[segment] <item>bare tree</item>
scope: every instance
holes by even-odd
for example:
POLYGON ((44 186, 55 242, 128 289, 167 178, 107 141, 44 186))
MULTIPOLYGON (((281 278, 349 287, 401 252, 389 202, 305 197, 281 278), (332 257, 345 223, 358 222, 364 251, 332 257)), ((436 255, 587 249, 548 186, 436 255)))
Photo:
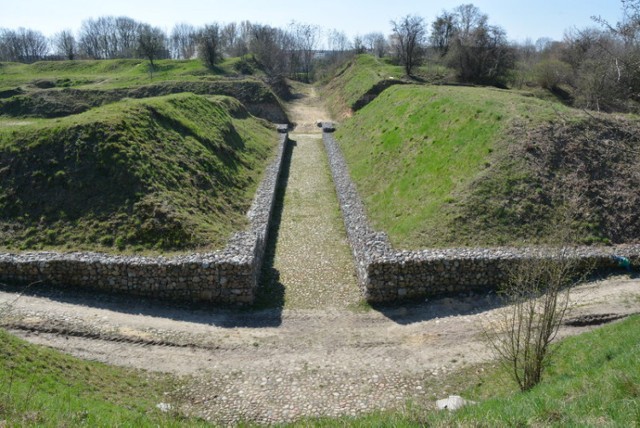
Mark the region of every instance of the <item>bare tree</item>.
POLYGON ((554 42, 551 38, 545 37, 541 37, 536 40, 535 45, 536 49, 538 53, 543 54, 552 49, 554 42))
POLYGON ((154 60, 167 57, 166 39, 166 35, 160 28, 151 26, 147 24, 141 24, 138 28, 138 52, 144 57, 149 60, 150 72, 152 74, 155 68, 154 60))
POLYGON ((116 50, 113 23, 113 17, 102 17, 97 19, 90 19, 83 21, 79 35, 79 43, 82 53, 87 56, 94 59, 105 59, 114 58, 116 50))
POLYGON ((458 7, 451 12, 443 12, 432 24, 432 33, 430 39, 433 48, 439 55, 442 61, 457 72, 459 81, 504 86, 510 72, 515 67, 515 54, 507 40, 505 31, 501 27, 488 25, 488 16, 471 4, 466 4, 458 7))
POLYGON ((196 30, 192 25, 184 23, 175 24, 170 36, 170 42, 172 57, 176 59, 190 59, 195 56, 197 43, 196 42, 196 30))
POLYGON ((364 35, 362 39, 365 47, 367 51, 379 57, 383 57, 386 51, 386 37, 381 33, 375 32, 373 33, 369 33, 364 35))
POLYGON ((45 36, 40 32, 29 29, 20 28, 17 30, 11 30, 5 29, 0 31, 0 52, 4 60, 11 61, 30 63, 43 59, 47 54, 49 50, 49 45, 45 36))
MULTIPOLYGON (((300 70, 305 76, 305 80, 309 82, 313 66, 314 55, 318 46, 320 32, 319 27, 313 25, 293 22, 290 27, 293 40, 293 48, 297 53, 299 57, 299 62, 300 70)), ((294 73, 297 72, 294 68, 294 73)))
POLYGON ((336 29, 333 29, 326 32, 326 45, 328 51, 320 61, 326 65, 317 69, 326 76, 332 75, 330 74, 336 71, 333 69, 336 65, 341 64, 349 58, 353 56, 353 48, 347 35, 343 32, 336 29))
POLYGON ((474 37, 474 33, 480 28, 485 28, 488 24, 488 16, 480 11, 480 9, 472 4, 464 4, 454 8, 455 19, 457 24, 456 32, 459 39, 466 41, 472 41, 474 37))
POLYGON ((587 87, 595 87, 600 86, 600 97, 603 102, 596 104, 599 110, 601 104, 605 109, 626 110, 639 110, 637 104, 640 100, 640 76, 638 72, 640 65, 640 0, 621 0, 622 8, 622 19, 613 25, 600 17, 593 18, 603 29, 602 34, 588 41, 595 42, 595 49, 586 52, 587 60, 583 62, 583 66, 589 66, 590 72, 581 69, 581 78, 588 77, 582 81, 590 83, 587 87), (604 74, 606 80, 599 80, 596 73, 604 74))
POLYGON ((206 67, 213 71, 216 66, 222 59, 222 43, 219 23, 205 25, 197 34, 198 50, 198 55, 206 67))
POLYGON ((113 45, 114 54, 116 57, 127 58, 133 58, 136 54, 136 50, 139 49, 139 38, 141 31, 139 28, 141 24, 128 17, 121 16, 113 19, 112 28, 114 33, 111 37, 113 45))
POLYGON ((53 36, 52 41, 53 46, 57 54, 69 60, 74 60, 77 54, 77 44, 74 36, 71 30, 64 30, 53 36))
POLYGON ((351 49, 351 45, 347 36, 345 33, 336 29, 333 29, 328 32, 327 37, 327 46, 330 51, 339 52, 343 52, 351 49))
POLYGON ((396 54, 399 60, 404 67, 406 75, 411 76, 414 67, 420 64, 424 53, 423 45, 426 35, 426 30, 423 18, 416 16, 408 15, 398 21, 391 21, 396 54))
POLYGON ((283 76, 289 68, 284 46, 290 43, 286 40, 289 36, 280 29, 264 25, 252 25, 252 37, 250 41, 249 51, 253 54, 255 59, 265 72, 271 76, 283 76))
POLYGON ((249 48, 253 37, 253 25, 248 21, 241 21, 238 26, 238 35, 234 45, 231 49, 230 54, 236 57, 242 57, 246 56, 249 52, 249 48))
POLYGON ((355 35, 353 41, 353 49, 356 55, 357 54, 361 54, 366 53, 366 47, 363 40, 362 36, 358 35, 355 35))
POLYGON ((610 111, 615 110, 625 110, 629 108, 628 101, 640 98, 640 80, 635 72, 637 68, 634 49, 629 47, 619 38, 607 31, 592 28, 583 30, 574 30, 566 34, 560 55, 560 59, 571 66, 573 75, 574 102, 576 106, 596 110, 610 111))
POLYGON ((239 38, 239 32, 238 25, 234 22, 224 25, 221 29, 221 35, 223 50, 228 56, 233 56, 239 38))
POLYGON ((579 282, 577 273, 580 266, 577 259, 567 247, 561 247, 557 249, 547 249, 545 255, 522 261, 510 270, 508 280, 501 291, 507 305, 500 313, 499 320, 485 330, 485 336, 501 362, 507 367, 522 391, 528 391, 540 382, 550 355, 550 344, 555 338, 568 309, 570 288, 579 282))
POLYGON ((443 57, 448 53, 451 41, 453 37, 456 26, 456 14, 445 11, 434 20, 431 26, 431 32, 430 41, 432 46, 439 55, 443 57))
POLYGON ((79 34, 79 49, 83 55, 96 59, 131 58, 136 57, 139 51, 139 46, 140 26, 143 25, 128 17, 120 16, 122 17, 105 16, 94 19, 88 19, 83 22, 79 34))

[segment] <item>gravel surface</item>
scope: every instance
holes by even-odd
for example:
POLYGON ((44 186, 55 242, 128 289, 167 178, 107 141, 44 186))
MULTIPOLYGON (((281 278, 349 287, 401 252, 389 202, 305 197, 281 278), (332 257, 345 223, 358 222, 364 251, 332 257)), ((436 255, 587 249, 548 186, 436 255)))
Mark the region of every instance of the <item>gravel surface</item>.
POLYGON ((301 87, 302 92, 290 106, 289 113, 297 126, 290 134, 290 160, 282 210, 275 240, 275 256, 272 263, 272 276, 278 280, 286 309, 343 308, 357 304, 362 298, 357 283, 354 266, 335 192, 328 166, 328 160, 323 146, 321 129, 315 125, 316 120, 329 117, 312 87, 301 87))
POLYGON ((274 262, 274 268, 280 273, 279 278, 285 288, 285 308, 346 307, 359 301, 361 297, 355 276, 355 269, 346 237, 335 194, 328 171, 326 156, 323 149, 320 134, 304 134, 292 133, 290 137, 294 145, 289 181, 286 192, 274 262))
MULTIPOLYGON (((475 364, 490 361, 492 355, 481 339, 482 325, 498 318, 500 309, 494 295, 471 295, 358 312, 342 309, 231 311, 206 309, 172 308, 152 302, 105 296, 76 295, 47 290, 23 296, 11 291, 0 291, 0 305, 10 301, 11 312, 6 313, 2 324, 17 335, 35 343, 53 347, 81 358, 119 365, 185 376, 186 386, 170 396, 181 398, 182 410, 222 425, 233 425, 242 420, 268 424, 290 421, 307 416, 334 416, 366 413, 376 409, 402 409, 410 400, 430 407, 437 399, 460 393, 450 386, 449 376, 475 364)), ((640 281, 623 276, 579 286, 572 294, 571 319, 596 319, 601 313, 622 315, 640 312, 640 281)), ((561 337, 587 331, 597 327, 589 325, 577 327, 567 326, 561 330, 561 337)), ((480 379, 481 373, 471 372, 480 379)))

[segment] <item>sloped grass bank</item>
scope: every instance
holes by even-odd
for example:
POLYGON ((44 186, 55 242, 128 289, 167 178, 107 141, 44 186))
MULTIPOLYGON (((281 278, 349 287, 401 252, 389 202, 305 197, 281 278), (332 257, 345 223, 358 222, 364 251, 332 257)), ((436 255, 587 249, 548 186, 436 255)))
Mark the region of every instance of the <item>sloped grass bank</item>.
POLYGON ((204 95, 225 95, 239 99, 253 115, 278 123, 288 123, 282 103, 266 83, 252 61, 239 58, 228 58, 214 70, 206 69, 199 60, 157 60, 153 73, 149 73, 148 61, 136 59, 55 61, 44 61, 31 64, 0 63, 0 116, 53 118, 81 113, 95 107, 129 98, 146 98, 188 92, 204 95))
POLYGON ((221 63, 216 71, 207 70, 200 60, 163 60, 155 61, 156 66, 152 74, 149 74, 148 60, 138 59, 91 60, 55 61, 44 61, 28 64, 0 62, 0 91, 12 88, 21 87, 25 89, 35 88, 72 87, 111 89, 160 82, 168 80, 195 81, 203 79, 219 79, 227 77, 240 75, 235 66, 238 62, 239 58, 231 58, 221 63))
POLYGON ((377 84, 389 78, 401 79, 404 75, 401 67, 391 65, 387 63, 382 59, 378 59, 371 55, 358 55, 346 64, 327 85, 324 90, 326 95, 327 105, 333 115, 337 117, 342 117, 349 114, 358 100, 368 91, 377 84))
POLYGON ((43 347, 31 345, 0 329, 0 424, 4 423, 8 426, 167 426, 208 426, 204 423, 193 419, 187 419, 178 414, 175 409, 179 403, 171 394, 177 388, 177 382, 168 376, 154 375, 142 372, 113 367, 98 363, 83 361, 43 347), (167 413, 161 412, 156 406, 161 403, 169 404, 173 409, 167 413))
MULTIPOLYGON (((387 87, 401 83, 409 83, 413 80, 406 77, 403 66, 392 64, 388 58, 380 58, 367 54, 362 54, 355 57, 338 70, 334 78, 328 83, 324 89, 327 105, 334 117, 342 119, 350 116, 354 111, 358 110, 371 101, 387 87)), ((452 77, 450 70, 442 66, 430 63, 414 70, 415 78, 424 82, 439 82, 450 81, 452 77)))
POLYGON ((206 98, 189 93, 143 100, 129 100, 95 109, 83 114, 55 120, 0 122, 0 245, 10 249, 47 249, 152 251, 209 250, 222 248, 231 234, 244 228, 247 222, 245 215, 263 171, 274 154, 278 138, 272 126, 250 116, 238 101, 223 97, 206 98))
POLYGON ((187 92, 203 95, 218 95, 231 96, 241 101, 251 113, 262 118, 278 123, 287 123, 288 119, 280 101, 270 89, 262 82, 250 79, 242 79, 230 80, 219 79, 214 81, 168 81, 125 88, 102 89, 98 88, 57 88, 29 91, 25 93, 20 92, 12 96, 0 101, 0 114, 9 117, 30 117, 49 118, 62 117, 85 112, 92 108, 119 101, 128 98, 141 99, 187 92))
POLYGON ((634 316, 622 322, 600 328, 592 332, 566 339, 554 347, 551 362, 541 383, 527 394, 514 391, 504 372, 482 376, 482 384, 469 390, 469 396, 481 401, 481 405, 467 408, 455 414, 433 419, 436 425, 473 425, 476 420, 491 426, 520 426, 524 425, 555 426, 633 426, 640 423, 640 371, 636 369, 640 363, 640 316, 634 316))
POLYGON ((389 88, 374 101, 343 124, 336 135, 375 229, 387 231, 395 248, 416 249, 428 247, 481 246, 552 243, 557 236, 555 226, 568 209, 575 215, 569 227, 576 243, 610 242, 615 243, 636 242, 640 235, 633 206, 638 198, 637 158, 630 155, 638 149, 637 135, 638 125, 631 119, 601 115, 596 118, 560 105, 498 89, 404 85, 389 88))

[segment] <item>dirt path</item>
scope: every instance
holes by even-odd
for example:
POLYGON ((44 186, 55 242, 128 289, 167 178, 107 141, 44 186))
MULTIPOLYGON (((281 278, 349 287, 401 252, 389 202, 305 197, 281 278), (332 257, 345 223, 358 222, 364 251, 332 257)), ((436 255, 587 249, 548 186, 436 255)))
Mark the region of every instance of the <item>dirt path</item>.
MULTIPOLYGON (((328 189, 328 174, 313 123, 323 111, 312 107, 317 102, 310 91, 291 108, 302 129, 291 136, 298 144, 293 148, 288 187, 272 266, 283 288, 283 308, 239 312, 205 308, 171 307, 144 300, 34 289, 22 295, 15 291, 0 290, 0 312, 4 312, 3 322, 10 330, 34 343, 51 346, 79 357, 114 364, 189 376, 189 382, 180 394, 189 400, 186 410, 223 425, 248 420, 264 423, 288 421, 304 416, 354 415, 376 409, 401 408, 411 399, 425 404, 452 393, 447 376, 463 367, 489 360, 491 355, 480 339, 483 323, 494 318, 499 309, 494 294, 429 300, 423 303, 369 310, 354 305, 359 299, 332 189, 328 189), (308 229, 301 225, 303 218, 315 225, 308 229)), ((640 312, 640 280, 616 277, 580 286, 572 293, 573 316, 607 313, 624 314, 640 312)), ((575 334, 593 327, 564 327, 562 335, 575 334)))

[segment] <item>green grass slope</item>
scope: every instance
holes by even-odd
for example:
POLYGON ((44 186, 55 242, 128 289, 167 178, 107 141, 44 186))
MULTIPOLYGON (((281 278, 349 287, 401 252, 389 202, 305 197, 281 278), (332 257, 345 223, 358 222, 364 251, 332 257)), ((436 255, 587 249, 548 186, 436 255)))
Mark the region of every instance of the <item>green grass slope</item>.
MULTIPOLYGON (((395 84, 411 82, 406 76, 403 66, 393 64, 389 58, 380 58, 367 54, 362 54, 356 56, 348 62, 336 73, 334 77, 323 89, 328 107, 333 116, 339 119, 350 117, 354 111, 358 110, 372 100, 387 87, 395 84)), ((417 67, 414 71, 415 78, 422 82, 439 82, 453 79, 451 71, 442 66, 430 62, 420 67, 417 67)))
POLYGON ((493 245, 554 242, 558 235, 556 226, 568 210, 574 215, 567 224, 576 243, 638 241, 640 234, 635 207, 640 202, 637 190, 640 180, 636 172, 640 166, 638 162, 637 122, 631 119, 606 116, 593 117, 559 105, 508 91, 483 88, 403 85, 389 88, 374 101, 343 124, 336 134, 375 229, 388 231, 394 246, 411 249, 427 247, 493 245))
POLYGON ((223 247, 231 233, 246 227, 245 215, 263 171, 274 153, 277 137, 271 126, 249 115, 238 101, 223 97, 205 98, 191 93, 141 100, 128 100, 94 109, 82 114, 54 120, 0 120, 0 246, 10 249, 33 249, 60 248, 108 251, 112 249, 136 251, 214 249, 223 247))
POLYGON ((96 60, 52 61, 44 61, 28 64, 0 62, 0 92, 18 87, 26 89, 32 88, 73 87, 110 89, 128 87, 148 84, 152 82, 173 81, 190 81, 218 79, 237 76, 241 74, 238 69, 239 58, 232 58, 221 63, 218 69, 213 72, 205 68, 200 60, 157 60, 153 75, 149 73, 148 61, 141 59, 96 60))
POLYGON ((287 118, 280 100, 258 75, 245 75, 236 70, 243 70, 255 74, 250 61, 235 58, 224 61, 216 71, 207 70, 198 60, 163 60, 158 62, 153 75, 148 73, 148 63, 142 60, 50 61, 31 64, 0 63, 0 116, 17 117, 38 117, 47 118, 60 117, 81 113, 95 107, 129 98, 145 98, 187 92, 203 95, 222 95, 231 96, 241 101, 252 114, 277 123, 287 123, 287 118))
POLYGON ((328 84, 324 89, 327 105, 334 116, 341 117, 348 116, 358 100, 373 87, 383 81, 390 78, 399 79, 405 76, 401 67, 391 65, 386 62, 371 55, 359 55, 344 65, 344 66, 328 84))
POLYGON ((516 392, 505 373, 497 372, 495 376, 486 375, 480 385, 469 390, 467 396, 480 401, 481 405, 464 409, 452 415, 439 415, 437 425, 471 425, 480 420, 488 426, 555 426, 559 427, 574 426, 637 426, 640 422, 640 336, 640 316, 634 316, 622 322, 600 328, 592 332, 566 339, 556 346, 542 382, 528 393, 516 392))
POLYGON ((37 426, 50 427, 73 426, 185 426, 208 426, 201 421, 184 419, 173 410, 168 413, 163 413, 155 407, 160 403, 170 403, 175 410, 177 402, 167 394, 175 390, 176 384, 171 378, 148 374, 143 372, 112 367, 99 363, 83 361, 46 348, 32 345, 20 340, 0 329, 0 424, 8 426, 37 426))
POLYGON ((101 89, 95 88, 59 88, 35 90, 17 94, 0 101, 0 114, 9 117, 36 117, 47 118, 62 117, 82 113, 92 108, 129 98, 140 99, 187 92, 203 95, 220 95, 231 96, 239 100, 255 115, 277 123, 287 123, 287 118, 280 101, 274 93, 261 81, 249 79, 225 80, 221 79, 212 81, 168 81, 126 88, 101 89))

